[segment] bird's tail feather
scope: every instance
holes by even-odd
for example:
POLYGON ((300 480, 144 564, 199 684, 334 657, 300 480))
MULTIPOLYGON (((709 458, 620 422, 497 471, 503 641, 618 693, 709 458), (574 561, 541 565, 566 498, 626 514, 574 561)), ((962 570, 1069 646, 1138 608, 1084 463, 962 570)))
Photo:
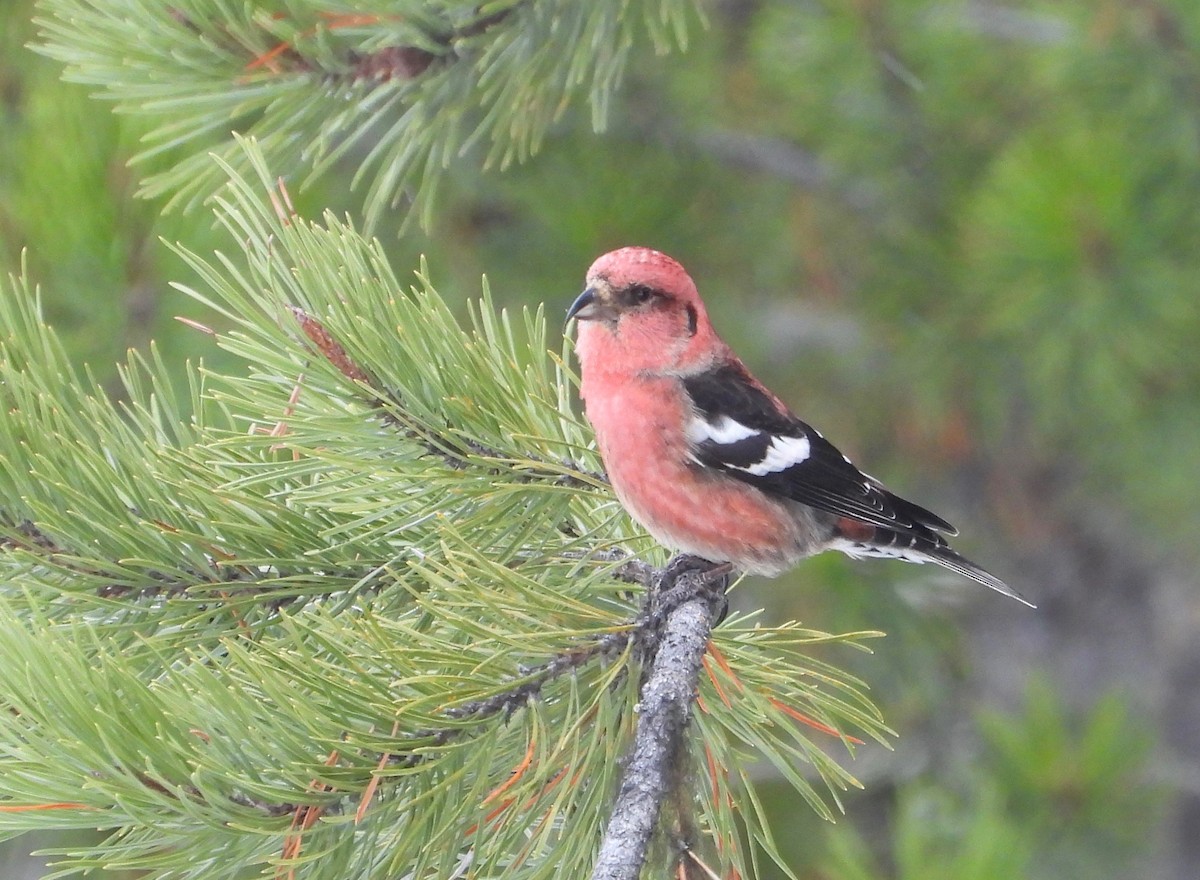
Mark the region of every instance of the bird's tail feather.
POLYGON ((1037 607, 1003 581, 980 566, 960 555, 938 536, 930 532, 929 537, 913 532, 893 532, 877 528, 873 539, 866 541, 858 541, 845 538, 835 541, 832 548, 854 557, 894 558, 920 564, 931 562, 975 581, 1032 608, 1037 607))
POLYGON ((967 559, 948 547, 939 547, 925 554, 934 563, 978 582, 1031 608, 1036 608, 1036 606, 1003 581, 975 563, 967 559))

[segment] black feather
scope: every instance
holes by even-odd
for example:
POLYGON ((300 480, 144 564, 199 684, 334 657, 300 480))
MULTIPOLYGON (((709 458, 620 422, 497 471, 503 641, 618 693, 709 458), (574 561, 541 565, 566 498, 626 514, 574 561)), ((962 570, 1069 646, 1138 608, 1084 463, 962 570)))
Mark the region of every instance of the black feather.
POLYGON ((773 398, 752 380, 740 365, 732 364, 682 380, 698 416, 713 425, 725 416, 756 432, 751 436, 728 443, 699 442, 692 451, 700 463, 721 470, 768 493, 778 495, 839 516, 844 516, 893 530, 912 528, 930 529, 957 534, 948 522, 920 506, 894 495, 859 470, 819 432, 776 404, 773 398), (789 467, 757 476, 742 469, 762 460, 775 436, 786 438, 806 438, 809 444, 809 457, 789 467))

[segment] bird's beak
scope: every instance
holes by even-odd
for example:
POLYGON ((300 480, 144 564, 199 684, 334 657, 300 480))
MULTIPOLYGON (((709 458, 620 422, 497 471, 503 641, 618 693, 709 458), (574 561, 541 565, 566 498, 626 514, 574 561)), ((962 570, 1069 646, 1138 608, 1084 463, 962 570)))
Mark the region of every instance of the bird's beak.
POLYGON ((589 287, 580 294, 567 311, 566 323, 569 323, 572 319, 589 320, 599 317, 600 307, 597 297, 595 288, 589 287))

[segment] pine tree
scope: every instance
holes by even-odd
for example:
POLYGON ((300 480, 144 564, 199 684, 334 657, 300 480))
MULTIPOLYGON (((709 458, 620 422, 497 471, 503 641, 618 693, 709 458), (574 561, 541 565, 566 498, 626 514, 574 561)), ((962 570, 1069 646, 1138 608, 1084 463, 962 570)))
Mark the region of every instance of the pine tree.
POLYGON ((709 591, 675 605, 648 603, 672 572, 660 550, 633 528, 610 493, 570 397, 574 379, 540 310, 512 317, 493 307, 486 285, 463 328, 435 291, 426 265, 406 288, 375 243, 344 218, 302 219, 277 175, 314 173, 359 149, 368 225, 401 196, 426 212, 442 164, 476 141, 499 163, 528 155, 575 91, 587 91, 599 121, 636 33, 681 41, 684 3, 438 3, 353 11, 300 1, 267 10, 231 4, 112 4, 47 0, 47 50, 132 110, 170 118, 151 132, 149 153, 181 144, 197 152, 145 184, 189 204, 208 198, 235 250, 206 256, 172 245, 203 282, 186 292, 210 307, 223 329, 193 324, 244 364, 233 372, 189 367, 186 390, 173 387, 159 352, 130 356, 118 405, 70 365, 23 274, 0 296, 0 571, 0 825, 7 834, 34 828, 103 828, 103 841, 58 853, 61 875, 99 867, 139 870, 151 877, 233 878, 256 872, 298 878, 582 876, 596 866, 603 832, 629 816, 621 776, 652 704, 673 626, 691 626, 696 687, 663 699, 665 732, 679 750, 660 761, 657 869, 755 876, 762 853, 780 862, 748 766, 764 758, 826 818, 853 779, 830 755, 888 734, 859 682, 828 665, 826 644, 857 646, 872 633, 830 634, 733 613, 706 639, 722 602, 709 591), (231 126, 262 137, 198 143, 231 126))

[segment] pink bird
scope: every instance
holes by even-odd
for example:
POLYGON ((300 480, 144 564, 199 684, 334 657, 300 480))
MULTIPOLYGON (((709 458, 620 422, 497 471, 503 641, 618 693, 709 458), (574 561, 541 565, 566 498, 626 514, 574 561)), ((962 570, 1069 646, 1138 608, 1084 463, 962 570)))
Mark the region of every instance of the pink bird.
POLYGON ((579 322, 576 349, 581 368, 581 395, 611 482, 623 506, 659 543, 719 563, 727 562, 748 573, 776 576, 804 558, 833 549, 854 557, 880 557, 940 565, 1027 604, 1031 604, 1001 580, 953 550, 941 534, 957 535, 955 528, 935 514, 888 491, 880 482, 860 471, 816 430, 801 420, 755 378, 712 327, 693 280, 677 261, 653 249, 629 246, 599 257, 587 272, 586 288, 571 306, 566 319, 579 322))

